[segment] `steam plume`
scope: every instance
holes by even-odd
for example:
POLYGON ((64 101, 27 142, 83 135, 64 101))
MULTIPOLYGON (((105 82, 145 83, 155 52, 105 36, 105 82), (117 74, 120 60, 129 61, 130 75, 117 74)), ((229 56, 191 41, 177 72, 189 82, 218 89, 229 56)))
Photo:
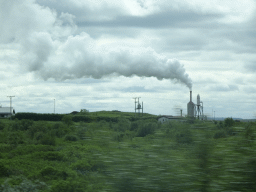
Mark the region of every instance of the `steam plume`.
POLYGON ((73 22, 74 16, 67 13, 63 13, 59 16, 52 10, 40 6, 33 1, 23 1, 20 3, 14 1, 5 7, 13 7, 7 12, 12 18, 6 17, 6 22, 1 26, 7 36, 1 40, 8 39, 8 42, 15 38, 15 43, 19 44, 21 48, 21 60, 22 67, 37 74, 46 80, 52 78, 61 81, 67 79, 73 79, 77 78, 90 77, 98 79, 113 75, 129 77, 133 76, 146 77, 155 77, 160 80, 165 79, 169 79, 175 82, 185 84, 190 90, 192 87, 192 83, 182 64, 177 60, 173 59, 171 60, 157 53, 151 48, 133 47, 125 45, 119 44, 114 45, 102 43, 102 39, 94 40, 85 32, 73 37, 74 32, 77 27, 73 22), (21 23, 19 18, 27 18, 26 23, 21 23), (17 10, 25 10, 21 12, 17 10), (30 14, 34 14, 33 18, 30 14), (20 26, 16 26, 17 22, 20 26))
MULTIPOLYGON (((43 67, 32 67, 38 69, 37 73, 42 76, 45 80, 51 78, 58 80, 72 79, 86 77, 90 77, 98 79, 112 75, 129 77, 133 76, 146 77, 155 77, 160 80, 165 79, 169 79, 179 83, 185 84, 188 88, 192 89, 192 83, 182 64, 180 64, 178 60, 171 60, 158 54, 150 48, 130 49, 124 49, 120 48, 119 50, 98 46, 96 44, 87 34, 80 34, 82 35, 70 38, 63 47, 58 49, 59 55, 54 55, 48 59, 48 61, 44 63, 43 67), (53 65, 54 61, 60 61, 54 65, 53 65)), ((45 54, 45 51, 41 52, 45 54)))

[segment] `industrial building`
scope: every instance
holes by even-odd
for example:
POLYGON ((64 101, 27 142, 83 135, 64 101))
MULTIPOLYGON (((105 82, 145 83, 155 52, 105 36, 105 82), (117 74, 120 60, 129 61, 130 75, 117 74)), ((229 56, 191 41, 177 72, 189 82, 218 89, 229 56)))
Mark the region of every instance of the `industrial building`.
POLYGON ((204 116, 203 111, 203 103, 200 99, 200 95, 198 93, 197 98, 197 103, 195 104, 193 103, 192 98, 192 91, 190 91, 190 100, 187 105, 187 117, 191 118, 195 118, 203 120, 205 120, 206 116, 204 116))
POLYGON ((178 121, 176 120, 181 121, 182 120, 182 116, 170 116, 165 115, 158 117, 158 122, 162 123, 166 123, 170 121, 176 121, 174 120, 178 121))
POLYGON ((1 107, 0 105, 0 117, 5 118, 11 117, 11 116, 15 114, 15 109, 14 111, 13 107, 1 107))

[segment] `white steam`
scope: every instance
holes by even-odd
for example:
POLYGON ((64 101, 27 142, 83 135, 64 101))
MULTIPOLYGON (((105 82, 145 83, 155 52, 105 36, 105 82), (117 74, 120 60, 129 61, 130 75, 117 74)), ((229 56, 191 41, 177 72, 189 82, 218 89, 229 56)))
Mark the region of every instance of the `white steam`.
POLYGON ((185 84, 188 88, 192 89, 192 82, 181 63, 177 60, 171 60, 155 52, 152 48, 134 47, 126 47, 123 45, 114 46, 106 44, 101 44, 99 40, 92 39, 86 32, 75 36, 73 34, 77 27, 73 22, 74 16, 67 13, 63 13, 58 17, 56 13, 48 8, 42 7, 31 0, 23 1, 12 1, 9 3, 4 3, 0 10, 10 10, 6 14, 11 17, 4 17, 0 15, 6 21, 0 26, 4 35, 6 33, 6 38, 0 39, 0 43, 7 43, 14 42, 21 47, 20 56, 20 60, 22 67, 28 71, 32 71, 46 80, 51 78, 61 81, 67 79, 73 79, 77 78, 90 77, 98 79, 104 77, 115 75, 129 77, 133 76, 146 77, 155 77, 160 80, 165 79, 169 79, 175 82, 185 84), (27 18, 25 22, 21 23, 20 18, 27 18))

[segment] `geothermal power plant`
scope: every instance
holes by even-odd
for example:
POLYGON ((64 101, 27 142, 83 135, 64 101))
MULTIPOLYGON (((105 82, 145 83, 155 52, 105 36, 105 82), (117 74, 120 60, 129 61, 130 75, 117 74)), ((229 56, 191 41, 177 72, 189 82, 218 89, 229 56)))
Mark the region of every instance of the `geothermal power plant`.
POLYGON ((198 93, 197 98, 197 103, 195 104, 193 103, 192 98, 192 91, 190 91, 190 100, 187 105, 187 117, 193 118, 204 119, 203 110, 203 103, 204 102, 200 101, 200 96, 198 93))

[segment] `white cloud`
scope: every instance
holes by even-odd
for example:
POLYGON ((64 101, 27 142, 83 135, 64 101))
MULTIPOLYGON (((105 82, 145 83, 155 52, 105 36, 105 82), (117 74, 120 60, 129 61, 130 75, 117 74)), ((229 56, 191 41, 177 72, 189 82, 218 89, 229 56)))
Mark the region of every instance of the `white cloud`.
POLYGON ((252 95, 255 88, 255 50, 254 33, 255 2, 250 0, 242 1, 224 1, 216 0, 212 1, 192 0, 188 1, 146 0, 117 1, 69 0, 63 2, 44 0, 37 1, 29 0, 8 1, 0 1, 0 69, 2 93, 0 95, 4 105, 9 105, 7 95, 16 95, 14 102, 17 111, 53 112, 53 101, 55 97, 58 108, 57 112, 69 112, 83 108, 87 108, 91 111, 116 109, 133 111, 133 102, 132 97, 141 96, 145 105, 146 112, 157 114, 172 114, 174 105, 180 105, 186 114, 186 104, 189 98, 187 89, 174 81, 166 80, 160 81, 153 77, 174 79, 179 77, 181 82, 189 84, 190 78, 194 81, 193 91, 194 97, 199 92, 204 103, 205 112, 211 113, 212 108, 220 109, 219 115, 228 116, 250 116, 253 110, 251 103, 255 101, 252 95), (236 102, 244 99, 250 103, 245 107, 236 102), (146 78, 140 78, 133 75, 150 76, 146 78))

